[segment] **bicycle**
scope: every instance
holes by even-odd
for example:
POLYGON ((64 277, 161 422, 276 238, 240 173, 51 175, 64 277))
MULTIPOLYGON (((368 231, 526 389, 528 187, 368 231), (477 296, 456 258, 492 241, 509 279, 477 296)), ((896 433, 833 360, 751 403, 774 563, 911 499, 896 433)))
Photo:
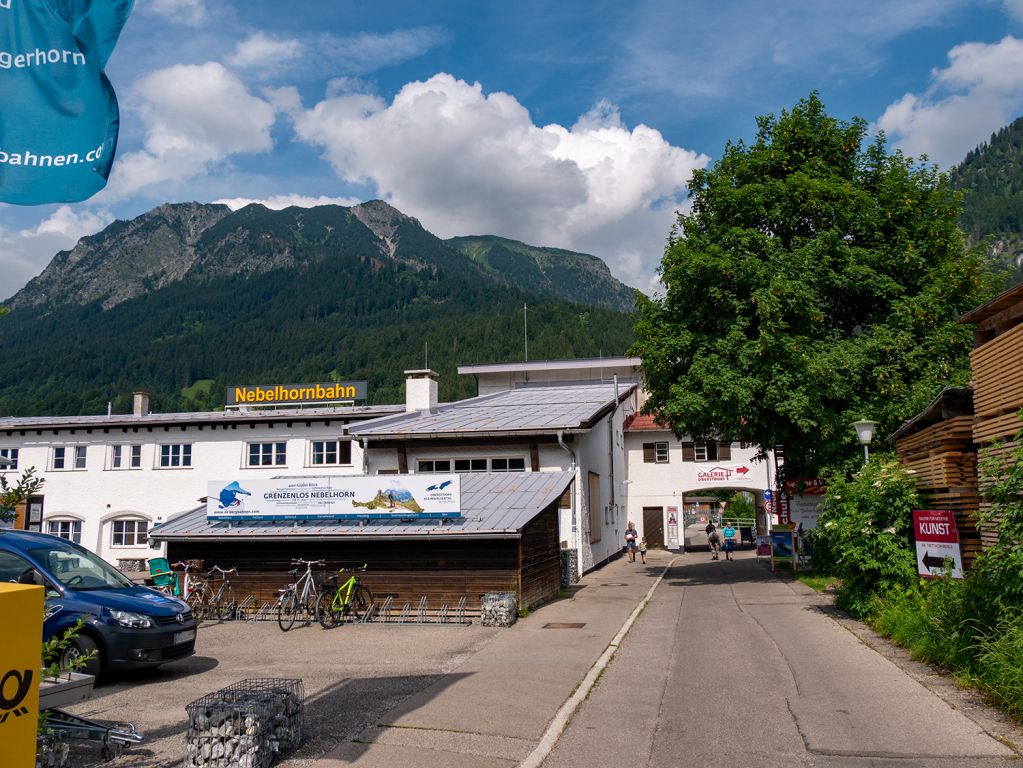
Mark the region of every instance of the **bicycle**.
POLYGON ((328 580, 316 604, 316 619, 325 629, 336 626, 347 617, 357 620, 364 618, 369 618, 374 607, 374 598, 372 593, 361 581, 359 574, 366 572, 367 566, 365 564, 357 568, 344 568, 328 580), (342 584, 339 577, 346 573, 350 575, 342 584))
MULTIPOLYGON (((317 584, 312 572, 312 565, 326 565, 324 560, 309 561, 301 559, 292 559, 292 564, 306 566, 305 573, 299 576, 293 584, 279 590, 279 595, 276 603, 278 624, 281 630, 287 632, 292 628, 299 615, 303 610, 309 618, 315 616, 319 592, 317 584)), ((300 573, 297 568, 288 572, 293 575, 300 573)))
POLYGON ((197 620, 217 618, 219 622, 233 617, 237 607, 234 597, 234 590, 228 577, 230 573, 238 574, 237 568, 223 569, 215 565, 212 569, 203 574, 202 580, 196 579, 196 585, 190 595, 188 601, 197 620), (219 574, 219 583, 215 590, 210 584, 217 580, 219 574))

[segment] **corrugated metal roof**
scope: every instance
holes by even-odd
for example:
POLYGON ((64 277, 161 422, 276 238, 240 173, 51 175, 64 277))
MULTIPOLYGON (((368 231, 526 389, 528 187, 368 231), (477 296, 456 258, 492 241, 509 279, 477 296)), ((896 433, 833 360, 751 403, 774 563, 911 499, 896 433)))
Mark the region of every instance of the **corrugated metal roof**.
MULTIPOLYGON (((370 421, 350 427, 348 433, 360 437, 382 436, 433 437, 449 434, 547 432, 588 428, 596 417, 615 403, 615 388, 613 384, 588 384, 573 386, 531 387, 495 393, 439 406, 431 411, 424 410, 370 421)), ((619 385, 619 403, 630 394, 636 385, 619 385)))
POLYGON ((584 370, 606 368, 639 367, 642 361, 640 357, 624 357, 590 358, 497 363, 460 365, 456 368, 460 374, 500 373, 526 371, 574 370, 584 370))
POLYGON ((399 405, 320 408, 201 412, 155 413, 138 416, 127 414, 71 416, 0 417, 0 430, 129 427, 142 427, 221 423, 244 423, 266 421, 307 421, 327 418, 334 419, 372 419, 403 412, 405 406, 399 405))
POLYGON ((184 513, 151 529, 150 536, 161 541, 227 539, 296 540, 329 538, 382 539, 518 536, 525 525, 562 495, 573 479, 574 473, 570 471, 551 472, 473 473, 461 475, 461 505, 462 519, 453 521, 421 520, 405 523, 388 520, 348 521, 311 520, 307 521, 207 521, 205 505, 184 513))

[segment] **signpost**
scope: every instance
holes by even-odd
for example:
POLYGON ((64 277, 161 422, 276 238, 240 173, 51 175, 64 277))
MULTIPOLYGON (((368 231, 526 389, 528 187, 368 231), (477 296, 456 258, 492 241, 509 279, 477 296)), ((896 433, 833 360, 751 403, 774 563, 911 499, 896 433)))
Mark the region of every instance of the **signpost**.
POLYGON ((771 563, 773 572, 777 563, 790 563, 794 571, 797 565, 796 553, 795 530, 791 524, 780 524, 773 527, 771 531, 771 563))
POLYGON ((913 517, 918 573, 922 578, 949 577, 963 579, 963 567, 958 535, 953 512, 949 510, 913 510, 913 517), (951 572, 946 569, 946 560, 951 561, 951 572))

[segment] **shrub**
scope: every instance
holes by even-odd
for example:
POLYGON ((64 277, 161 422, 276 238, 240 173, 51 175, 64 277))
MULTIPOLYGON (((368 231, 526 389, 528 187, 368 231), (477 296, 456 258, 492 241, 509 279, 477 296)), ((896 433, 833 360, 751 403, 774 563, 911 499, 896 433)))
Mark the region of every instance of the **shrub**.
POLYGON ((815 566, 840 578, 842 584, 836 596, 836 605, 856 616, 865 617, 870 613, 875 597, 883 597, 892 591, 911 587, 916 581, 915 555, 909 543, 912 509, 919 506, 918 496, 911 480, 895 459, 876 454, 867 465, 850 478, 839 475, 826 476, 827 493, 822 503, 822 512, 817 526, 811 536, 815 566))

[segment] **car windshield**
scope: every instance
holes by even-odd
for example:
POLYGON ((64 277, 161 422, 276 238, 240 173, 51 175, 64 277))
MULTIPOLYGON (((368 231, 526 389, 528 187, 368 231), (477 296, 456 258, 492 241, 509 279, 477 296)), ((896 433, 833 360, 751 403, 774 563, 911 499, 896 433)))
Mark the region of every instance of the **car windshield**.
POLYGON ((29 554, 39 561, 46 564, 50 572, 65 586, 80 590, 88 590, 129 587, 135 585, 129 579, 96 555, 84 549, 69 543, 65 545, 55 544, 28 549, 29 554))

